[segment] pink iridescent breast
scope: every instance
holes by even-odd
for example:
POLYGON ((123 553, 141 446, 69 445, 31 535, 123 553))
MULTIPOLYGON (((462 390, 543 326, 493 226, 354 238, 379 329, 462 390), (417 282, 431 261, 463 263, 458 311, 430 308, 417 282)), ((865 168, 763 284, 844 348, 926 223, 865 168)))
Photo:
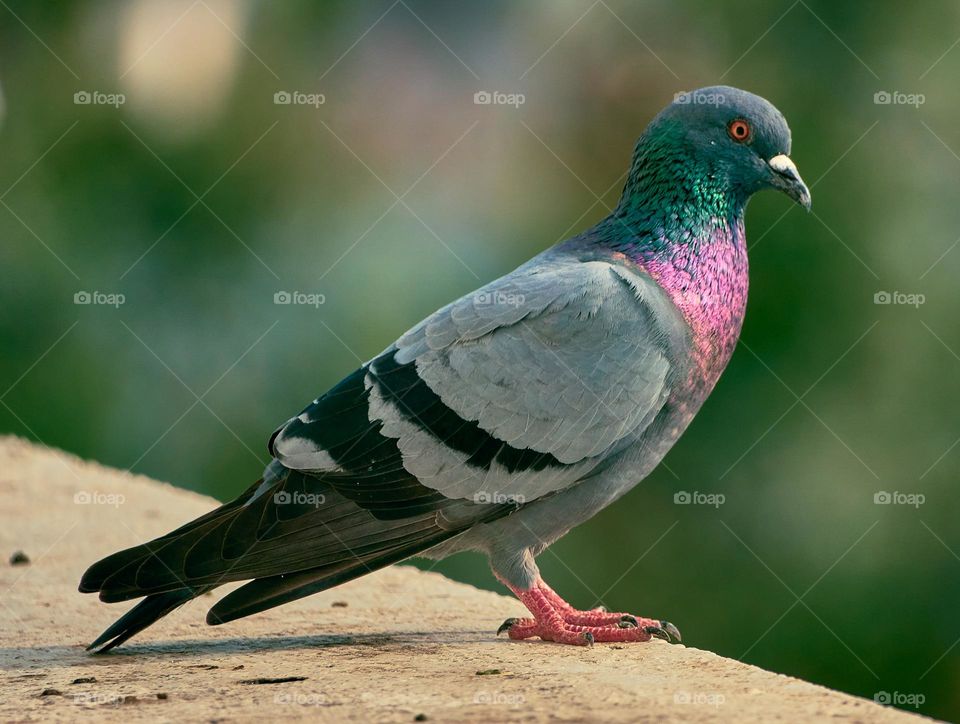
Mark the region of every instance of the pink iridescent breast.
POLYGON ((732 227, 725 224, 714 226, 710 234, 696 244, 671 245, 663 255, 639 263, 669 295, 680 310, 690 327, 694 344, 695 364, 689 381, 694 388, 701 388, 705 394, 710 391, 731 357, 740 333, 745 312, 748 289, 748 265, 743 225, 741 220, 732 227))

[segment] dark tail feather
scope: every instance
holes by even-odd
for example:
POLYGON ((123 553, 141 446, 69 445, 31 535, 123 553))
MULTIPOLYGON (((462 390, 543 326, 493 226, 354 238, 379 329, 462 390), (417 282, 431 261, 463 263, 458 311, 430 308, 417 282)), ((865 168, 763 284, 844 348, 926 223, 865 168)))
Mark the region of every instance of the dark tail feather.
POLYGON ((160 568, 161 576, 152 576, 166 585, 167 590, 152 591, 156 594, 181 592, 182 575, 178 574, 179 566, 176 562, 176 548, 190 545, 221 526, 230 524, 244 511, 243 504, 261 484, 262 478, 238 498, 148 543, 121 550, 94 563, 85 571, 78 589, 83 593, 99 592, 101 600, 112 603, 141 597, 150 593, 137 584, 138 571, 148 563, 160 568))
POLYGON ((88 651, 98 649, 97 653, 104 653, 119 645, 188 601, 212 589, 212 586, 195 589, 186 588, 175 591, 148 596, 109 627, 93 642, 87 647, 88 651))
MULTIPOLYGON (((80 592, 97 592, 104 603, 146 597, 104 632, 89 648, 105 651, 119 645, 186 602, 222 584, 235 581, 251 581, 219 601, 208 613, 207 622, 214 625, 241 618, 335 586, 409 557, 459 534, 484 517, 458 517, 454 503, 409 517, 380 518, 323 481, 283 469, 273 472, 268 489, 258 482, 237 499, 146 544, 113 554, 89 567, 80 584, 80 592), (327 499, 323 508, 311 502, 281 504, 275 500, 277 492, 317 492, 327 499)), ((507 510, 497 506, 493 512, 502 516, 507 510)))
POLYGON ((293 574, 280 575, 256 579, 231 592, 210 609, 205 622, 210 625, 218 625, 254 614, 323 591, 408 558, 425 549, 450 537, 450 532, 445 532, 435 540, 427 543, 420 541, 414 546, 406 546, 383 552, 378 555, 330 566, 323 566, 293 574))

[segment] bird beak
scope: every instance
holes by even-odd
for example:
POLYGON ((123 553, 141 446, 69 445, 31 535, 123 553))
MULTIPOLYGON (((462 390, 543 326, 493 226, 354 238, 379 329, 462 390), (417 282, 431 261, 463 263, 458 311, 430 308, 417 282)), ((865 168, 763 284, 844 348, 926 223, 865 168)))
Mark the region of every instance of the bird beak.
POLYGON ((810 211, 812 203, 810 192, 800 175, 793 161, 786 154, 780 154, 772 158, 767 162, 772 172, 773 179, 772 183, 774 187, 782 191, 808 211, 810 211))

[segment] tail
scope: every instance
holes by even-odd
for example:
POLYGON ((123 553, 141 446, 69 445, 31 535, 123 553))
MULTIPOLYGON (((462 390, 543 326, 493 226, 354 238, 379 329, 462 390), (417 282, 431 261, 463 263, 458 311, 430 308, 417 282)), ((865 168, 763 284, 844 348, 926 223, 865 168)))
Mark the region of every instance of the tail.
MULTIPOLYGON (((419 544, 413 547, 397 550, 339 565, 325 566, 289 575, 283 574, 255 579, 227 595, 208 611, 205 622, 209 625, 218 625, 249 616, 328 589, 405 559, 424 549, 424 545, 419 544)), ((187 602, 214 589, 215 584, 196 588, 187 588, 149 595, 115 622, 87 647, 88 652, 104 653, 118 646, 187 602)))
POLYGON ((88 652, 98 648, 97 653, 103 653, 123 643, 133 636, 185 603, 211 589, 211 588, 194 590, 187 588, 176 591, 148 596, 109 627, 94 641, 87 648, 88 652))
POLYGON ((119 645, 185 603, 227 582, 250 581, 218 602, 208 613, 207 624, 215 625, 257 613, 343 583, 412 556, 465 531, 475 519, 452 516, 454 501, 404 517, 383 519, 322 481, 281 467, 277 476, 255 483, 239 498, 149 543, 118 552, 90 566, 80 582, 80 592, 97 592, 104 603, 144 598, 104 632, 88 648, 104 652, 119 645))
MULTIPOLYGON (((261 612, 334 587, 413 556, 433 545, 418 543, 414 546, 390 550, 345 564, 321 567, 290 575, 281 575, 255 579, 227 595, 209 610, 206 619, 207 625, 218 625, 261 612)), ((438 536, 437 542, 447 539, 451 535, 438 536)))

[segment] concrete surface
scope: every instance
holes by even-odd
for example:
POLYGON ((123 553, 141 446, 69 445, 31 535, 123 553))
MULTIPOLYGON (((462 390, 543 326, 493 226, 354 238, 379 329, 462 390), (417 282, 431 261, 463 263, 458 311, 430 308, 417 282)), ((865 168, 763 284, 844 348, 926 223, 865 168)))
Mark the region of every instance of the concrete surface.
POLYGON ((0 719, 7 721, 62 720, 270 721, 299 718, 339 721, 629 721, 663 719, 690 721, 920 721, 919 717, 695 649, 660 642, 575 648, 537 641, 513 642, 492 635, 504 618, 523 613, 516 601, 407 567, 395 567, 310 598, 224 626, 208 628, 202 620, 217 594, 192 602, 111 654, 92 657, 83 647, 131 604, 106 605, 75 590, 84 567, 104 555, 163 533, 214 506, 214 500, 9 437, 0 437, 0 678, 0 719), (19 550, 30 562, 10 562, 19 550))

